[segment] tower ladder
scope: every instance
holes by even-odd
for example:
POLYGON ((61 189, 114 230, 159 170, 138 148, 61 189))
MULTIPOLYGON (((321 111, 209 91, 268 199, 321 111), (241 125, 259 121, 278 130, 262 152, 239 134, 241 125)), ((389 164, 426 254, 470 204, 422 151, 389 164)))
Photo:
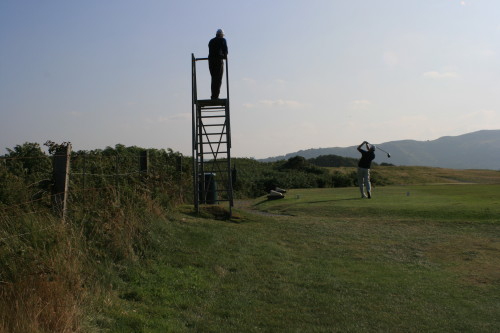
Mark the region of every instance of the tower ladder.
POLYGON ((231 163, 231 140, 229 94, 228 65, 227 59, 225 60, 226 92, 226 98, 213 100, 209 99, 198 99, 197 92, 196 65, 198 61, 208 60, 208 58, 196 58, 192 53, 192 133, 194 205, 198 213, 201 204, 216 204, 223 202, 229 202, 229 213, 232 214, 233 198, 233 193, 231 163))

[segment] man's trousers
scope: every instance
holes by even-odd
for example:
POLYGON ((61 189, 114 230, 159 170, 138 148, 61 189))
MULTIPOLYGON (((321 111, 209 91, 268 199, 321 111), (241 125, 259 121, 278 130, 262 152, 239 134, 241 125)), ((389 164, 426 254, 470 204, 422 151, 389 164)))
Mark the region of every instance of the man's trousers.
POLYGON ((359 188, 361 193, 362 197, 365 197, 364 187, 365 187, 368 194, 372 193, 371 192, 370 173, 370 169, 362 168, 358 167, 357 174, 359 188))
POLYGON ((220 90, 222 82, 224 68, 224 64, 222 59, 209 59, 209 68, 211 76, 211 90, 212 96, 211 94, 211 99, 217 99, 219 98, 220 90))

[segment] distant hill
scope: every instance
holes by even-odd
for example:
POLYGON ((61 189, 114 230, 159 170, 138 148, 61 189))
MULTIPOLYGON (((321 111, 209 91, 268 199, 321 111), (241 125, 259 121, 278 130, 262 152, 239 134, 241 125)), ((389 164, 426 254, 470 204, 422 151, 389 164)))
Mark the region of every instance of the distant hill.
MULTIPOLYGON (((401 140, 377 144, 392 155, 390 159, 380 150, 376 151, 376 163, 391 163, 395 165, 414 166, 426 166, 459 169, 483 169, 500 170, 500 130, 482 130, 476 132, 455 136, 447 136, 431 141, 401 140)), ((324 155, 336 155, 344 157, 360 158, 355 146, 343 148, 339 147, 310 149, 284 155, 259 160, 266 162, 288 159, 294 156, 300 156, 309 159, 324 155)))

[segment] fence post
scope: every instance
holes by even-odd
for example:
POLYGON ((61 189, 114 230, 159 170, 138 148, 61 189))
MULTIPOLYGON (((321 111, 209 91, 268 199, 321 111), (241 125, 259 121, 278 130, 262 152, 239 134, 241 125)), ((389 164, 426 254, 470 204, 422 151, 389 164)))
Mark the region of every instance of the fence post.
POLYGON ((66 217, 69 180, 71 145, 69 142, 65 145, 60 147, 56 152, 53 159, 53 176, 54 184, 52 193, 53 195, 53 209, 55 213, 61 217, 64 222, 66 217))
POLYGON ((184 203, 183 186, 182 178, 183 166, 182 155, 179 155, 178 157, 177 155, 178 163, 177 169, 178 173, 178 182, 179 200, 184 203))
POLYGON ((147 150, 142 150, 140 153, 140 172, 143 174, 147 175, 149 171, 149 151, 147 150))
POLYGON ((83 197, 83 202, 85 208, 86 200, 86 195, 87 197, 86 188, 86 164, 87 160, 86 153, 84 153, 82 154, 83 158, 83 170, 82 181, 83 191, 82 189, 83 197))
POLYGON ((119 177, 119 154, 117 150, 117 153, 115 161, 115 183, 116 193, 117 205, 120 206, 120 196, 119 177))

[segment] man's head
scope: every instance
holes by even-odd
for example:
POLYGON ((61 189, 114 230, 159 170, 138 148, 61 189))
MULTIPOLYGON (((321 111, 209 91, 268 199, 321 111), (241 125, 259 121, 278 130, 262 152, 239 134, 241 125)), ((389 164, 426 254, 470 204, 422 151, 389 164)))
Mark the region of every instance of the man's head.
POLYGON ((225 35, 223 30, 222 29, 218 29, 216 33, 216 36, 219 37, 224 37, 224 35, 225 35))
POLYGON ((370 145, 369 147, 369 151, 375 151, 376 148, 375 145, 370 145))

